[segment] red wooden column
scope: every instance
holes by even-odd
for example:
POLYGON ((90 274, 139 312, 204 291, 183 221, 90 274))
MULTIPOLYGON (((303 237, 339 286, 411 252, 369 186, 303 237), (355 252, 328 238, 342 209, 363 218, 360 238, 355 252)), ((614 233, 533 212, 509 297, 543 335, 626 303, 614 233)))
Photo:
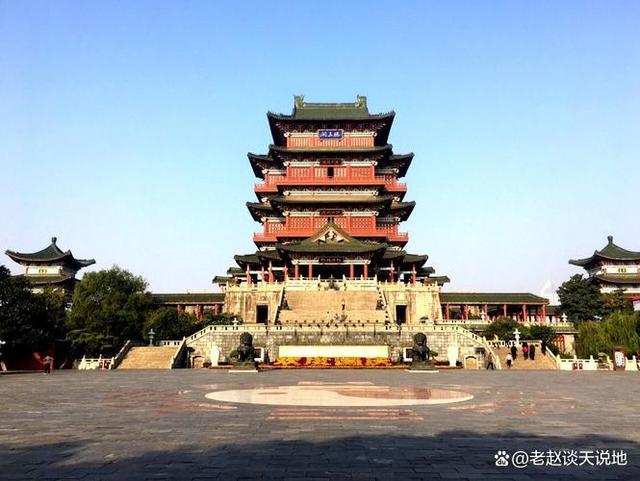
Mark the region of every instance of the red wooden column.
POLYGON ((446 305, 445 303, 445 319, 448 320, 450 319, 450 306, 448 302, 446 305))
POLYGON ((272 262, 273 261, 269 260, 268 271, 268 281, 269 283, 273 283, 273 269, 272 262))
POLYGON ((467 320, 468 316, 468 306, 465 304, 463 304, 462 307, 462 318, 463 320, 467 320))
POLYGON ((542 306, 542 318, 545 323, 547 322, 546 307, 546 306, 544 303, 542 306))
POLYGON ((354 264, 352 262, 349 266, 349 274, 350 280, 354 280, 355 272, 354 264))
POLYGON ((365 263, 364 265, 363 272, 365 280, 367 277, 368 279, 368 264, 365 263))
POLYGON ((523 322, 526 322, 527 320, 527 305, 523 303, 522 308, 523 322))
POLYGON ((503 306, 503 317, 507 318, 507 306, 505 303, 503 306))
POLYGON ((313 276, 313 265, 310 263, 308 266, 308 276, 310 280, 313 276))
POLYGON ((299 264, 297 263, 295 264, 294 265, 294 277, 297 281, 298 280, 300 276, 299 275, 299 264))
POLYGON ((412 284, 414 284, 415 286, 417 276, 417 272, 416 269, 415 264, 416 263, 412 264, 412 284))
POLYGON ((265 280, 265 270, 263 265, 261 268, 261 281, 264 282, 265 280))
POLYGON ((488 304, 485 303, 484 308, 485 320, 488 320, 488 304))
POLYGON ((393 282, 394 280, 394 263, 392 259, 390 262, 390 268, 388 278, 389 282, 393 282))
POLYGON ((246 282, 249 284, 251 284, 251 277, 249 267, 247 264, 246 273, 246 282))

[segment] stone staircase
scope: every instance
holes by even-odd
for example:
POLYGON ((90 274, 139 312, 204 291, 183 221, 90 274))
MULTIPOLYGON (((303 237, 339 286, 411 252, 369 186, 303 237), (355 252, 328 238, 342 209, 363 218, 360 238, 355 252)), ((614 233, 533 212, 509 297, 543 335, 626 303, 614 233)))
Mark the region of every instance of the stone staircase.
POLYGON ((316 290, 311 296, 309 291, 299 291, 286 289, 286 296, 288 309, 284 309, 279 312, 279 320, 283 323, 317 323, 332 322, 340 320, 344 317, 347 322, 358 323, 384 323, 386 318, 385 310, 377 309, 379 297, 377 290, 316 290))
POLYGON ((174 355, 179 348, 175 346, 135 346, 130 348, 126 355, 118 367, 118 369, 169 369, 174 355))
MULTIPOLYGON (((555 364, 549 357, 542 354, 539 346, 536 346, 535 360, 528 359, 524 359, 521 349, 518 349, 517 358, 513 363, 511 369, 522 370, 558 370, 555 364)), ((495 355, 499 357, 503 369, 507 369, 506 355, 510 353, 510 349, 505 347, 493 348, 495 355)))

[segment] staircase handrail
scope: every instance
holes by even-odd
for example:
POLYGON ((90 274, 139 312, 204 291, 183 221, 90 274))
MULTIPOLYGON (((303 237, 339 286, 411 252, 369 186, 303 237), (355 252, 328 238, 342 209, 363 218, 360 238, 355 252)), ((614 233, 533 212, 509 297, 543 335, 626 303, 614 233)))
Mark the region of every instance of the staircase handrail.
POLYGON ((178 360, 183 353, 186 348, 186 343, 187 337, 183 337, 181 342, 179 346, 172 357, 169 365, 169 369, 174 369, 176 368, 176 364, 178 360))
POLYGON ((381 296, 385 309, 386 314, 389 322, 393 322, 393 318, 391 310, 388 302, 387 301, 384 291, 380 286, 381 285, 377 284, 377 289, 379 293, 381 296))
POLYGON ((113 361, 110 366, 110 369, 116 369, 122 361, 130 349, 134 346, 134 342, 131 340, 127 340, 123 346, 117 354, 113 357, 113 361))
POLYGON ((276 306, 276 310, 273 321, 275 324, 278 320, 280 311, 282 307, 282 303, 284 296, 285 289, 284 286, 284 282, 283 285, 278 296, 278 300, 276 306))

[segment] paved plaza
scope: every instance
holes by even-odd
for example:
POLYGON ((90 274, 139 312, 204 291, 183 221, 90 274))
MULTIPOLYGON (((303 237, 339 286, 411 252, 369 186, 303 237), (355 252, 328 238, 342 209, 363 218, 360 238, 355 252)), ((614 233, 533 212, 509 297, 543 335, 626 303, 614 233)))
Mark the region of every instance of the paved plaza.
POLYGON ((0 418, 0 480, 38 479, 127 480, 346 479, 361 480, 421 479, 580 480, 588 479, 619 480, 640 479, 640 378, 637 373, 589 372, 440 371, 436 374, 414 374, 400 370, 273 370, 252 374, 200 369, 164 371, 57 371, 52 375, 32 374, 0 376, 2 407, 0 418))

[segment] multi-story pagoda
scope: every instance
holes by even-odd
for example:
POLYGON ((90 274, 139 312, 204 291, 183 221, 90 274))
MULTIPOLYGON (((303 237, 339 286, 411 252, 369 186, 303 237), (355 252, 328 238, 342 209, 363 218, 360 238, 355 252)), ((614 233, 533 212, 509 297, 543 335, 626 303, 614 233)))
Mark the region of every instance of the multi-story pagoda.
POLYGON ((569 260, 570 264, 584 268, 587 272, 590 279, 597 285, 602 293, 610 293, 622 288, 626 297, 633 302, 635 309, 640 310, 640 252, 629 251, 620 247, 613 242, 613 236, 608 236, 608 244, 600 250, 595 250, 592 256, 582 259, 569 260))
POLYGON ((273 141, 265 155, 248 154, 253 171, 262 181, 254 186, 258 202, 248 202, 247 206, 253 218, 262 224, 262 231, 253 236, 258 250, 249 254, 234 256, 238 266, 228 271, 229 277, 215 277, 214 283, 251 286, 260 283, 274 283, 315 279, 324 280, 372 280, 393 283, 403 282, 412 285, 438 285, 448 281, 447 277, 433 277, 434 269, 425 265, 429 256, 409 254, 404 250, 409 234, 399 231, 400 223, 408 219, 416 203, 403 200, 408 187, 397 179, 404 177, 414 154, 395 155, 388 139, 395 113, 369 114, 366 97, 358 96, 356 103, 307 103, 302 96, 296 96, 292 115, 267 113, 273 141))
POLYGON ((64 251, 57 246, 57 237, 52 237, 50 245, 39 251, 32 253, 23 253, 10 250, 6 250, 6 255, 10 257, 13 261, 25 267, 25 271, 23 275, 30 283, 34 292, 40 292, 46 287, 61 289, 68 293, 72 291, 77 281, 76 275, 79 270, 95 263, 95 259, 78 259, 74 257, 70 250, 64 251))

